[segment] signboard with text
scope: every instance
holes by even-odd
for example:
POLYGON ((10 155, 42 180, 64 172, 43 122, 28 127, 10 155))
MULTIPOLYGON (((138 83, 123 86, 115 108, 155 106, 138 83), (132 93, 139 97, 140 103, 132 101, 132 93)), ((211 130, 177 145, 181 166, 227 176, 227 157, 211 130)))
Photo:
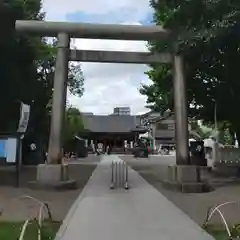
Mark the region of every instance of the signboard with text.
POLYGON ((11 137, 8 138, 0 139, 0 159, 7 163, 16 163, 17 157, 17 138, 11 137))
POLYGON ((21 109, 19 124, 18 129, 17 131, 21 133, 25 133, 27 129, 28 124, 30 115, 30 106, 26 104, 22 103, 21 104, 21 109))

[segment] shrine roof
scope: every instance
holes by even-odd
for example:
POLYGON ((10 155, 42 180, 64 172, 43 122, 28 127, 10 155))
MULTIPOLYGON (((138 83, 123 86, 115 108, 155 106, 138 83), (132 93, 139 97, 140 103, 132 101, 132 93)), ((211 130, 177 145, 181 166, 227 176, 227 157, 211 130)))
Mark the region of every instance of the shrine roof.
POLYGON ((137 116, 127 115, 120 116, 118 115, 83 115, 84 129, 93 132, 98 132, 121 133, 125 133, 130 132, 134 129, 140 124, 140 120, 137 116))

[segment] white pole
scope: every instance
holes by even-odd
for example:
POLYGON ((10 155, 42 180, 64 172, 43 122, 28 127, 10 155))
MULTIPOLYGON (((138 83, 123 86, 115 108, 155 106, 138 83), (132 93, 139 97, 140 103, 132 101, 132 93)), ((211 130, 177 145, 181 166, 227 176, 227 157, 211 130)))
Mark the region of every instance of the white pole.
POLYGON ((219 141, 218 130, 217 115, 217 103, 215 103, 214 110, 214 125, 216 126, 214 126, 216 137, 216 141, 218 144, 219 141))
POLYGON ((214 112, 214 121, 215 137, 216 141, 214 142, 212 152, 213 150, 212 154, 213 158, 213 165, 216 161, 220 160, 219 157, 220 157, 219 150, 219 140, 218 131, 217 116, 217 104, 215 101, 214 112))

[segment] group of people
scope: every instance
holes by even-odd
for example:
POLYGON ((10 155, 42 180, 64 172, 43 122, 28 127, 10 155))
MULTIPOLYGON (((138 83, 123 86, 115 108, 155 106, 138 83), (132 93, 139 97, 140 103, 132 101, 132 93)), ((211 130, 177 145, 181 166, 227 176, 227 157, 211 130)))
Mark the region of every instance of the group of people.
POLYGON ((148 141, 144 141, 140 139, 139 140, 135 142, 133 152, 134 157, 149 157, 147 156, 151 153, 152 149, 149 142, 148 141))
POLYGON ((95 145, 93 143, 92 148, 93 153, 94 153, 99 156, 99 155, 103 154, 107 154, 110 155, 112 151, 112 146, 110 145, 105 145, 101 143, 99 143, 95 145))
MULTIPOLYGON (((91 146, 93 153, 95 153, 97 155, 106 154, 110 155, 112 151, 113 147, 112 145, 104 145, 103 143, 99 143, 95 145, 94 144, 91 146)), ((140 140, 134 144, 134 149, 145 149, 143 150, 149 153, 151 152, 151 148, 149 143, 148 142, 140 141, 140 140)), ((125 153, 128 149, 128 146, 125 145, 124 148, 125 153)))

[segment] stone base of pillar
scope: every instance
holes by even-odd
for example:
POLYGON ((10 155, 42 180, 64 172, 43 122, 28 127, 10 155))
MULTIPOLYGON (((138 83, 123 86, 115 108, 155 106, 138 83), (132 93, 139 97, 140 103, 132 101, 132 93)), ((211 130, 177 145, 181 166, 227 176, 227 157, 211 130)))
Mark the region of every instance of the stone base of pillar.
POLYGON ((172 166, 168 166, 168 170, 167 177, 168 178, 163 181, 164 188, 165 187, 169 189, 179 191, 185 193, 198 193, 207 192, 211 190, 212 190, 208 183, 204 182, 201 181, 200 170, 201 169, 197 166, 189 165, 170 165, 172 166))
POLYGON ((32 181, 28 184, 30 188, 38 189, 42 189, 69 190, 75 189, 77 188, 77 184, 75 180, 69 178, 69 173, 68 164, 41 164, 37 166, 37 177, 36 181, 32 181))

